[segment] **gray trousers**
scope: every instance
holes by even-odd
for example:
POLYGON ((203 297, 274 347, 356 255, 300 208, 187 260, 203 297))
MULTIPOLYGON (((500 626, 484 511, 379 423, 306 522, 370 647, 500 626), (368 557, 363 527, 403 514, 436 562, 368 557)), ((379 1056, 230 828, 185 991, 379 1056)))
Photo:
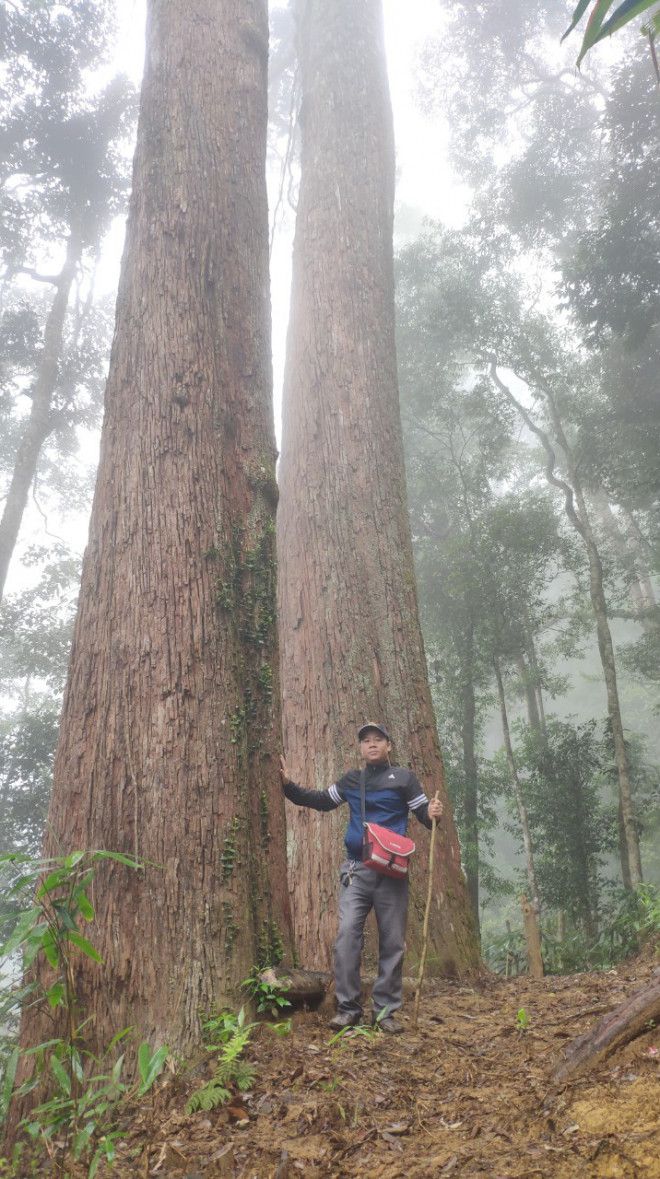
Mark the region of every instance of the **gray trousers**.
POLYGON ((362 1010, 360 999, 360 963, 363 946, 363 932, 368 913, 374 908, 379 934, 379 954, 378 975, 372 991, 373 1012, 376 1016, 386 1007, 390 1013, 400 1007, 402 999, 402 971, 408 902, 408 879, 401 880, 380 874, 358 862, 352 864, 347 860, 342 865, 340 873, 339 927, 334 949, 334 970, 336 997, 339 1011, 348 1014, 360 1014, 362 1010))

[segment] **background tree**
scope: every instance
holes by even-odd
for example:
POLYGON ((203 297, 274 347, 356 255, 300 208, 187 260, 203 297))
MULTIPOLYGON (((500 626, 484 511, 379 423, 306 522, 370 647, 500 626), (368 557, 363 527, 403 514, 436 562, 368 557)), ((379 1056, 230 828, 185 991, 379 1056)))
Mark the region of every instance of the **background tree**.
MULTIPOLYGON (((298 56, 301 79, 301 182, 293 260, 293 281, 284 394, 280 508, 278 516, 283 707, 285 747, 291 777, 310 786, 325 787, 356 757, 356 728, 364 719, 382 718, 394 731, 397 761, 411 765, 430 792, 444 792, 443 770, 429 690, 417 607, 407 511, 395 357, 392 246, 394 154, 380 2, 327 4, 306 0, 298 5, 298 56)), ((323 817, 302 811, 289 815, 289 877, 292 894, 305 893, 306 902, 296 918, 296 943, 302 960, 328 964, 336 930, 336 878, 330 866, 339 862, 343 816, 323 817)), ((449 806, 441 827, 430 955, 442 973, 461 973, 476 965, 476 947, 449 806)), ((422 832, 413 875, 408 945, 413 955, 419 947, 425 890, 425 840, 422 832)))
POLYGON ((6 477, 5 501, 0 522, 0 598, 28 499, 46 440, 58 462, 70 454, 77 430, 99 423, 101 380, 97 369, 104 368, 107 335, 102 331, 89 279, 98 260, 104 234, 124 203, 128 182, 128 164, 120 146, 131 130, 133 108, 131 85, 120 75, 102 87, 94 73, 106 61, 113 43, 114 9, 106 0, 98 0, 92 5, 29 4, 4 8, 2 31, 3 76, 0 139, 3 148, 0 172, 0 205, 3 214, 0 246, 4 270, 0 330, 4 359, 0 376, 0 413, 8 428, 0 453, 0 463, 6 477))

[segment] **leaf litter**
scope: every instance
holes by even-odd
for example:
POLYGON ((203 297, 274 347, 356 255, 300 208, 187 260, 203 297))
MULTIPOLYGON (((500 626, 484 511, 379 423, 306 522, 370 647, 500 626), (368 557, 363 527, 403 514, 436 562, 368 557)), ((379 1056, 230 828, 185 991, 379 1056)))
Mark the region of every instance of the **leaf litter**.
POLYGON ((356 1036, 331 1044, 326 1015, 306 1011, 293 1017, 291 1033, 283 1038, 261 1024, 247 1052, 257 1069, 253 1090, 210 1112, 186 1115, 184 1108, 192 1083, 173 1077, 137 1109, 119 1146, 113 1174, 118 1179, 157 1176, 161 1179, 293 1179, 299 1175, 311 1179, 428 1179, 432 1176, 503 1179, 577 1179, 660 1179, 660 1029, 653 1026, 591 1072, 556 1087, 550 1077, 567 1044, 658 972, 658 960, 651 950, 614 970, 534 980, 522 977, 506 981, 487 974, 471 985, 434 979, 426 983, 418 1030, 411 1028, 412 1001, 402 1013, 403 1035, 356 1036), (515 1022, 522 1007, 530 1018, 524 1030, 515 1022))

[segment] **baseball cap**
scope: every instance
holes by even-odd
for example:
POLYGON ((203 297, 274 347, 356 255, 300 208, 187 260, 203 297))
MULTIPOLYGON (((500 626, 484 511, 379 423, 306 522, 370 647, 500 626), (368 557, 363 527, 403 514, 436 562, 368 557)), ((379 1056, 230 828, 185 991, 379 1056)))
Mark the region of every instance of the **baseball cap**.
POLYGON ((358 732, 358 740, 362 741, 366 735, 371 730, 375 730, 389 741, 391 741, 390 735, 385 727, 380 724, 368 722, 362 725, 358 732))

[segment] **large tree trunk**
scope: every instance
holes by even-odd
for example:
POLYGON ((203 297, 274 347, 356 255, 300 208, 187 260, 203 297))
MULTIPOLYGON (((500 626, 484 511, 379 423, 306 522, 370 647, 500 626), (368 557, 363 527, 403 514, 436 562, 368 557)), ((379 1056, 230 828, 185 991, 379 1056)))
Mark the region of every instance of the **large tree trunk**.
POLYGON ((54 428, 55 422, 52 412, 52 403, 57 383, 62 353, 66 314, 71 290, 82 255, 82 237, 76 228, 68 239, 65 262, 55 284, 55 292, 46 323, 39 370, 31 393, 31 407, 17 451, 14 467, 0 524, 0 602, 2 599, 9 567, 19 533, 30 490, 33 485, 42 446, 54 428))
MULTIPOLYGON (((94 886, 96 917, 90 936, 105 960, 103 969, 81 960, 79 980, 91 1048, 97 1051, 119 1030, 133 1024, 139 1037, 184 1055, 199 1039, 199 1012, 233 1002, 252 965, 278 960, 291 943, 285 857, 284 815, 277 765, 280 735, 274 563, 275 451, 271 404, 267 214, 265 184, 267 17, 265 0, 236 0, 229 6, 210 0, 151 0, 133 190, 107 391, 99 470, 57 754, 46 850, 101 847, 133 854, 154 864, 138 872, 113 864, 100 872, 94 886)), ((23 1046, 36 1042, 40 1021, 33 1016, 23 1029, 23 1046)))
MULTIPOLYGON (((382 719, 394 731, 396 760, 415 769, 430 793, 439 788, 446 808, 440 827, 429 955, 436 970, 453 975, 477 967, 478 953, 451 812, 445 795, 441 755, 434 721, 418 615, 406 499, 395 353, 392 245, 394 149, 379 0, 299 1, 298 48, 302 82, 302 173, 293 261, 293 287, 285 382, 280 511, 278 517, 284 727, 286 756, 292 778, 309 786, 325 787, 357 757, 356 727, 366 719, 382 719)), ((336 929, 337 878, 345 820, 341 810, 330 816, 289 808, 289 882, 296 909, 296 943, 301 962, 328 968, 336 929)), ((414 956, 419 950, 426 891, 427 835, 420 826, 413 832, 419 845, 413 871, 408 946, 414 956)))

